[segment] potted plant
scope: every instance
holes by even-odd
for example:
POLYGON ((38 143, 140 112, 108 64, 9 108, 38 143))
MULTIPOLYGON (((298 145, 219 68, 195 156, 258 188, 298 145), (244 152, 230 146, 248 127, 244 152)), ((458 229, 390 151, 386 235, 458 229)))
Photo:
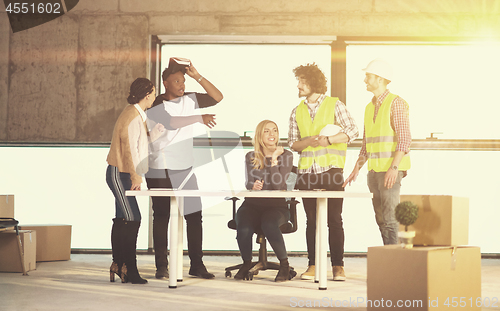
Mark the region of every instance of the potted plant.
POLYGON ((395 209, 395 213, 396 219, 400 224, 405 226, 405 231, 398 232, 399 241, 403 248, 411 249, 413 246, 413 239, 415 236, 415 231, 408 232, 408 226, 412 225, 416 221, 418 217, 418 206, 412 202, 408 201, 405 201, 398 204, 395 209))

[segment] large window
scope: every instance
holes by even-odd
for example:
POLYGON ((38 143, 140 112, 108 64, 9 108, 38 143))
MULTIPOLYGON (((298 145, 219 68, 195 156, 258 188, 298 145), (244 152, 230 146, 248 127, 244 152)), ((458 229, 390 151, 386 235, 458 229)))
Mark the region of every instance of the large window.
MULTIPOLYGON (((206 109, 204 113, 216 113, 217 126, 213 130, 235 132, 241 136, 246 132, 253 132, 256 126, 261 120, 268 119, 275 121, 278 125, 280 132, 280 137, 287 137, 289 116, 292 110, 301 101, 298 97, 297 83, 292 70, 297 66, 315 62, 323 70, 329 82, 331 67, 331 49, 330 45, 266 44, 167 44, 162 47, 161 73, 167 67, 169 58, 174 56, 189 58, 196 69, 217 87, 224 95, 223 101, 215 107, 206 109)), ((205 92, 197 82, 186 76, 186 91, 205 92)), ((165 92, 162 85, 161 91, 165 92)))
POLYGON ((381 57, 390 62, 394 69, 394 80, 388 85, 391 92, 399 95, 409 103, 412 135, 414 139, 424 139, 434 132, 443 133, 436 136, 443 139, 500 139, 500 128, 497 123, 500 112, 500 101, 497 94, 500 69, 500 44, 487 43, 465 44, 411 44, 406 43, 380 44, 364 44, 355 43, 347 45, 347 102, 358 124, 362 128, 364 108, 373 95, 366 91, 363 68, 374 58, 381 57))

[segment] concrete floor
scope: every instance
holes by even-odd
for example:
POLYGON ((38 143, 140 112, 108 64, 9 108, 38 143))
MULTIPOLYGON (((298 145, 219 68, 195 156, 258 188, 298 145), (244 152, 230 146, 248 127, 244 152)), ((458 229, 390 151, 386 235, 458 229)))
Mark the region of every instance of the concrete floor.
MULTIPOLYGON (((29 272, 29 276, 24 276, 20 273, 0 273, 0 310, 5 311, 59 310, 63 311, 72 310, 228 310, 285 310, 317 300, 337 310, 366 310, 366 304, 361 302, 366 300, 366 258, 354 257, 345 258, 347 282, 338 282, 328 281, 328 288, 325 292, 318 290, 318 286, 311 281, 301 280, 297 277, 291 281, 283 283, 274 283, 275 271, 263 271, 251 281, 238 281, 224 277, 224 267, 239 263, 241 258, 234 256, 205 256, 204 261, 209 270, 217 276, 213 281, 188 277, 188 258, 184 257, 184 281, 175 289, 168 289, 168 280, 155 280, 154 275, 154 255, 139 255, 138 259, 140 274, 150 282, 145 285, 121 284, 118 279, 114 284, 109 282, 109 266, 111 262, 111 256, 106 254, 72 254, 70 261, 50 262, 37 262, 37 269, 29 272), (352 304, 348 307, 335 307, 335 303, 347 305, 350 300, 352 304)), ((500 259, 482 259, 482 297, 497 298, 497 307, 484 308, 481 310, 500 310, 500 259)), ((306 267, 307 261, 306 257, 290 257, 290 263, 300 275, 306 267)), ((271 257, 270 261, 276 260, 271 257)))

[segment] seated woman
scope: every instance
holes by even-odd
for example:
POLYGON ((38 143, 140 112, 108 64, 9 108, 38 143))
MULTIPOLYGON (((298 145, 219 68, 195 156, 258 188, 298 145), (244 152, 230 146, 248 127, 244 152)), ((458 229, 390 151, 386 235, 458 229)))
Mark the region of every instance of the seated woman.
MULTIPOLYGON (((249 271, 252 267, 252 237, 256 229, 260 227, 273 249, 280 262, 280 268, 275 279, 276 282, 289 280, 289 265, 283 237, 280 226, 286 223, 290 217, 285 198, 245 198, 236 215, 237 233, 238 244, 243 261, 243 265, 234 277, 236 279, 247 279, 249 271)), ((246 154, 246 188, 250 190, 287 190, 286 181, 292 168, 293 156, 291 152, 278 145, 279 139, 278 127, 273 121, 265 120, 259 123, 255 131, 254 150, 246 154)))

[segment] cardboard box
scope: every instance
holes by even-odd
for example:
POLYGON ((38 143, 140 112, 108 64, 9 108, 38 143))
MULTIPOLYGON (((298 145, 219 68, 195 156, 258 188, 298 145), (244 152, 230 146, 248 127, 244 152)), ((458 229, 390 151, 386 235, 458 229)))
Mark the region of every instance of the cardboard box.
MULTIPOLYGON (((19 255, 18 241, 18 237, 15 230, 8 230, 4 231, 0 231, 0 272, 23 272, 21 263, 21 259, 19 255)), ((24 256, 24 262, 26 271, 36 270, 36 232, 27 230, 20 230, 19 234, 21 238, 21 243, 24 256)))
POLYGON ((369 247, 367 255, 367 310, 448 310, 456 308, 463 310, 481 310, 481 257, 480 248, 463 246, 455 247, 415 247, 411 249, 403 249, 398 244, 378 247, 369 247))
POLYGON ((21 225, 20 228, 24 230, 32 230, 37 232, 36 262, 47 261, 51 261, 70 260, 71 250, 71 225, 21 225))
MULTIPOLYGON (((447 195, 400 195, 400 201, 410 201, 416 204, 419 208, 419 216, 415 223, 407 228, 410 231, 416 231, 416 235, 413 241, 413 245, 436 246, 463 245, 468 245, 469 223, 469 198, 455 197, 447 195)), ((400 231, 404 231, 404 226, 400 226, 400 231)))
POLYGON ((14 195, 0 195, 0 217, 10 218, 14 218, 14 195))

